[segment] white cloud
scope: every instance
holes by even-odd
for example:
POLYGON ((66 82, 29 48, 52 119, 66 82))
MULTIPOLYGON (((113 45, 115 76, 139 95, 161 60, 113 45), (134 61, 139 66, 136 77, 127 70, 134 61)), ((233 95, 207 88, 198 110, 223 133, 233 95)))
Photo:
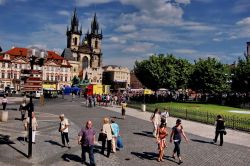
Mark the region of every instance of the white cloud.
POLYGON ((125 44, 126 42, 127 41, 116 36, 113 36, 108 39, 111 41, 111 42, 125 44))
POLYGON ((63 16, 70 16, 70 12, 69 12, 65 10, 61 10, 56 13, 63 16))
POLYGON ((122 25, 116 29, 118 30, 116 31, 123 32, 131 32, 136 30, 136 29, 135 25, 122 25))
POLYGON ((216 28, 211 26, 200 23, 194 22, 184 22, 180 24, 182 27, 182 29, 190 30, 199 31, 212 31, 216 29, 216 28))
POLYGON ((3 5, 4 4, 6 0, 0 0, 0 5, 3 5))
POLYGON ((175 49, 174 51, 175 53, 184 54, 190 54, 188 55, 192 54, 197 53, 197 50, 189 49, 175 49))
POLYGON ((222 41, 222 39, 220 38, 213 38, 213 41, 218 42, 222 41))
POLYGON ((161 0, 147 1, 147 3, 146 4, 144 0, 135 0, 137 1, 131 0, 121 0, 121 4, 128 5, 136 7, 139 11, 137 12, 125 14, 121 14, 121 18, 124 23, 141 24, 146 24, 153 25, 157 24, 158 25, 164 25, 175 24, 181 21, 183 13, 183 11, 181 7, 175 3, 169 1, 161 0))
POLYGON ((189 4, 190 2, 190 0, 174 0, 178 3, 183 4, 189 4))
POLYGON ((244 26, 249 25, 250 27, 250 17, 246 17, 248 18, 245 18, 241 20, 236 23, 238 25, 244 26))
POLYGON ((156 47, 155 46, 153 43, 143 42, 139 42, 135 43, 131 45, 127 46, 127 48, 125 48, 122 52, 138 53, 145 53, 149 51, 153 51, 151 50, 156 47))
POLYGON ((74 0, 76 1, 76 5, 79 6, 89 6, 95 4, 101 4, 108 3, 116 0, 74 0))

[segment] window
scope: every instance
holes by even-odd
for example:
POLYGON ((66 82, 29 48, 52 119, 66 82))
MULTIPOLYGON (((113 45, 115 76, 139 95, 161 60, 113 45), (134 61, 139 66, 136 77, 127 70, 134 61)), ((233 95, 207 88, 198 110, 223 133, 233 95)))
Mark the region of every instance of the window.
POLYGON ((2 73, 2 78, 5 78, 5 73, 2 73))
POLYGON ((95 47, 97 50, 98 46, 98 42, 99 41, 95 40, 95 47))
POLYGON ((75 37, 74 40, 74 45, 77 45, 77 37, 75 37))
POLYGON ((14 79, 17 79, 17 74, 15 72, 14 77, 14 79))
POLYGON ((15 68, 17 68, 17 64, 15 64, 15 68))
POLYGON ((47 73, 47 80, 49 80, 49 75, 47 73))
POLYGON ((11 74, 9 72, 7 75, 8 80, 9 79, 11 78, 11 74))
POLYGON ((61 76, 61 81, 63 81, 63 76, 61 76))

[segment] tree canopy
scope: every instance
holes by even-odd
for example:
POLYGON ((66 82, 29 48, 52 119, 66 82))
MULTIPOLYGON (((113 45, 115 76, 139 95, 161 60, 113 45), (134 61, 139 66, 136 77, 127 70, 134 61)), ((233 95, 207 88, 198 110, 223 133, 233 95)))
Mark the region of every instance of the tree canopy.
POLYGON ((172 54, 165 55, 161 54, 157 55, 154 55, 150 56, 148 60, 144 60, 140 62, 136 61, 135 64, 134 70, 135 74, 144 86, 153 90, 156 90, 160 88, 166 88, 172 90, 180 88, 184 88, 187 86, 189 74, 190 74, 191 65, 187 60, 175 58, 172 54))
POLYGON ((206 93, 217 93, 228 92, 230 89, 230 84, 228 78, 229 73, 228 66, 221 63, 214 58, 210 58, 204 59, 200 59, 196 62, 195 63, 192 73, 190 77, 190 81, 189 82, 190 88, 196 91, 206 93))

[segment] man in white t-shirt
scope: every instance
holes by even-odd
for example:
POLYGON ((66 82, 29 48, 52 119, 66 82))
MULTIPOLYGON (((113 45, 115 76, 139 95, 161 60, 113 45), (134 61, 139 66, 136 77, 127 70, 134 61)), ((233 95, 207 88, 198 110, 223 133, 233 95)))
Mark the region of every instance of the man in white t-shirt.
POLYGON ((60 123, 59 132, 61 132, 61 136, 63 147, 65 147, 65 140, 66 140, 68 147, 69 148, 70 148, 69 144, 68 131, 69 124, 68 121, 69 120, 64 117, 64 114, 61 114, 59 117, 61 121, 60 123))
POLYGON ((169 116, 169 110, 166 108, 165 107, 163 112, 161 112, 161 119, 165 120, 165 121, 167 125, 167 119, 169 116))

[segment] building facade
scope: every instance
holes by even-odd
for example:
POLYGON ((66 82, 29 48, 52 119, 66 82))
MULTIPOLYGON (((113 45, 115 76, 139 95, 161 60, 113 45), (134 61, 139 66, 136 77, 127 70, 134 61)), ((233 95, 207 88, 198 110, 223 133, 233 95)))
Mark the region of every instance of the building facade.
POLYGON ((102 53, 101 44, 103 36, 102 37, 102 32, 99 28, 99 23, 98 23, 96 14, 95 14, 91 24, 91 30, 87 32, 82 39, 82 27, 79 28, 79 21, 76 10, 75 10, 71 20, 71 25, 67 29, 66 36, 67 34, 67 48, 65 48, 61 56, 68 60, 72 67, 71 71, 74 76, 78 76, 82 79, 88 79, 91 84, 102 84, 102 75, 103 71, 102 66, 102 53))
MULTIPOLYGON (((26 70, 30 70, 30 64, 27 52, 29 50, 26 48, 18 48, 13 47, 13 48, 3 53, 0 57, 0 72, 1 70, 0 79, 0 89, 4 89, 6 87, 10 87, 17 91, 21 91, 21 85, 23 77, 27 76, 26 70)), ((34 65, 34 70, 41 71, 34 74, 34 77, 42 77, 43 84, 43 88, 54 87, 53 89, 60 89, 64 85, 71 85, 71 71, 70 73, 71 66, 68 61, 56 53, 52 51, 47 51, 47 57, 43 66, 34 65)))
POLYGON ((138 79, 133 71, 132 70, 130 74, 131 82, 131 89, 140 89, 144 88, 144 87, 140 81, 138 79))
POLYGON ((114 65, 103 66, 103 84, 111 85, 111 89, 115 90, 124 89, 124 90, 130 87, 130 72, 128 68, 127 67, 123 67, 114 65))

